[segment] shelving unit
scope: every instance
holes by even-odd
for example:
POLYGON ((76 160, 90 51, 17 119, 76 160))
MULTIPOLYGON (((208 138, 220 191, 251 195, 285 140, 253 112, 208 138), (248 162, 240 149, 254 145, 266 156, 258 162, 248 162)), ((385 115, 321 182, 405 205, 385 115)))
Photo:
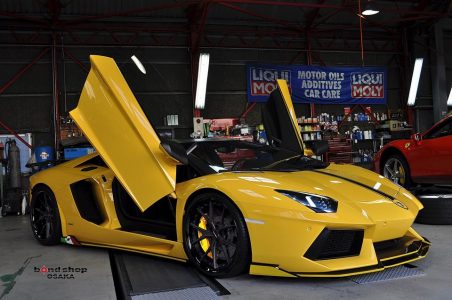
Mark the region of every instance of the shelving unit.
POLYGON ((351 163, 352 161, 353 151, 351 143, 349 139, 339 137, 335 137, 328 140, 329 147, 325 159, 327 162, 344 163, 351 163))
POLYGON ((372 120, 370 121, 348 121, 344 122, 341 128, 342 132, 352 132, 350 137, 351 139, 352 150, 353 152, 352 162, 356 164, 367 163, 371 163, 375 154, 378 150, 377 148, 376 131, 376 127, 377 123, 372 120), (354 131, 356 125, 360 129, 354 131))
POLYGON ((155 127, 156 131, 161 138, 171 139, 178 138, 182 138, 189 135, 192 130, 191 127, 187 126, 179 125, 171 126, 165 125, 167 126, 157 126, 155 127))
POLYGON ((317 140, 322 140, 323 138, 322 133, 322 129, 321 125, 317 120, 317 118, 314 118, 315 121, 308 122, 306 121, 302 121, 306 119, 298 119, 298 124, 300 128, 302 135, 304 141, 317 140))
MULTIPOLYGON (((347 110, 344 108, 344 114, 321 114, 317 116, 304 117, 297 119, 301 129, 302 136, 305 141, 322 139, 328 141, 329 145, 329 149, 328 154, 324 157, 325 161, 357 164, 368 168, 372 167, 375 153, 386 143, 393 139, 409 138, 410 133, 410 129, 400 128, 400 121, 388 120, 389 116, 394 117, 388 110, 384 111, 380 110, 373 113, 370 108, 362 105, 356 105, 347 110), (385 130, 389 134, 383 134, 385 130), (392 128, 396 126, 396 131, 392 128)), ((399 116, 399 120, 403 118, 399 116)))

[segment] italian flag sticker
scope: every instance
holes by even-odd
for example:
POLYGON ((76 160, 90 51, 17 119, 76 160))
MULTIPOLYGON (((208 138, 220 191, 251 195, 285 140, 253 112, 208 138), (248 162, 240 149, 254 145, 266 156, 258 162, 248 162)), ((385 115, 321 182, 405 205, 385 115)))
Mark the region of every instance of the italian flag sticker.
POLYGON ((68 237, 62 237, 61 240, 62 243, 73 245, 80 245, 78 241, 74 238, 70 236, 66 236, 68 237))

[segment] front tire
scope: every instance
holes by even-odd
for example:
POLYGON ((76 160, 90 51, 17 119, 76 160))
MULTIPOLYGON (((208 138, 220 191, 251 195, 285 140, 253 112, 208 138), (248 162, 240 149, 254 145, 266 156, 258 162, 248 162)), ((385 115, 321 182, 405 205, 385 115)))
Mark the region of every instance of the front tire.
POLYGON ((393 154, 386 159, 383 164, 382 171, 382 175, 389 179, 395 183, 400 185, 404 187, 410 187, 412 184, 409 167, 407 162, 406 162, 405 158, 398 154, 393 154))
POLYGON ((201 272, 208 276, 223 277, 231 277, 242 273, 248 270, 250 262, 250 245, 246 225, 240 212, 228 198, 220 194, 214 193, 207 193, 196 196, 186 207, 183 224, 183 239, 185 251, 191 263, 201 272))
POLYGON ((60 239, 62 235, 61 224, 57 203, 53 192, 48 187, 40 186, 33 190, 30 208, 30 220, 33 234, 38 242, 44 245, 55 245, 60 243, 60 239))

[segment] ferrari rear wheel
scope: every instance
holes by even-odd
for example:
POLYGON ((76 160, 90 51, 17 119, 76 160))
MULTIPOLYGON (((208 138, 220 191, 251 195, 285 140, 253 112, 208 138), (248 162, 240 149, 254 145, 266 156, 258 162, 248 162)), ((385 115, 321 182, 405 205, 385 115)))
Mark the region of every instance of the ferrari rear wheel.
POLYGON ((184 225, 183 229, 184 247, 190 261, 198 270, 207 275, 218 277, 229 277, 237 275, 244 272, 249 268, 250 258, 250 251, 249 240, 246 225, 240 212, 231 202, 228 198, 222 195, 214 193, 206 193, 198 196, 188 204, 184 217, 184 225))
POLYGON ((395 183, 405 187, 409 187, 412 183, 407 162, 403 157, 397 154, 394 154, 387 158, 383 166, 383 174, 381 174, 395 183))
POLYGON ((61 222, 57 205, 54 194, 48 187, 40 186, 33 190, 30 208, 30 216, 32 231, 36 239, 43 245, 54 245, 59 244, 62 235, 61 230, 61 222))

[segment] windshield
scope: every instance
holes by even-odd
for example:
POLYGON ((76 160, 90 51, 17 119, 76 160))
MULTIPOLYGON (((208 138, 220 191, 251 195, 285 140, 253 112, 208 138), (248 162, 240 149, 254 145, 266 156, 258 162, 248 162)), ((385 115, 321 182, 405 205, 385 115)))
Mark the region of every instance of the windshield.
POLYGON ((304 156, 285 149, 281 149, 259 144, 240 141, 206 141, 186 145, 190 156, 194 156, 199 159, 211 168, 214 172, 241 171, 288 171, 286 172, 324 168, 329 165, 321 161, 304 156))

